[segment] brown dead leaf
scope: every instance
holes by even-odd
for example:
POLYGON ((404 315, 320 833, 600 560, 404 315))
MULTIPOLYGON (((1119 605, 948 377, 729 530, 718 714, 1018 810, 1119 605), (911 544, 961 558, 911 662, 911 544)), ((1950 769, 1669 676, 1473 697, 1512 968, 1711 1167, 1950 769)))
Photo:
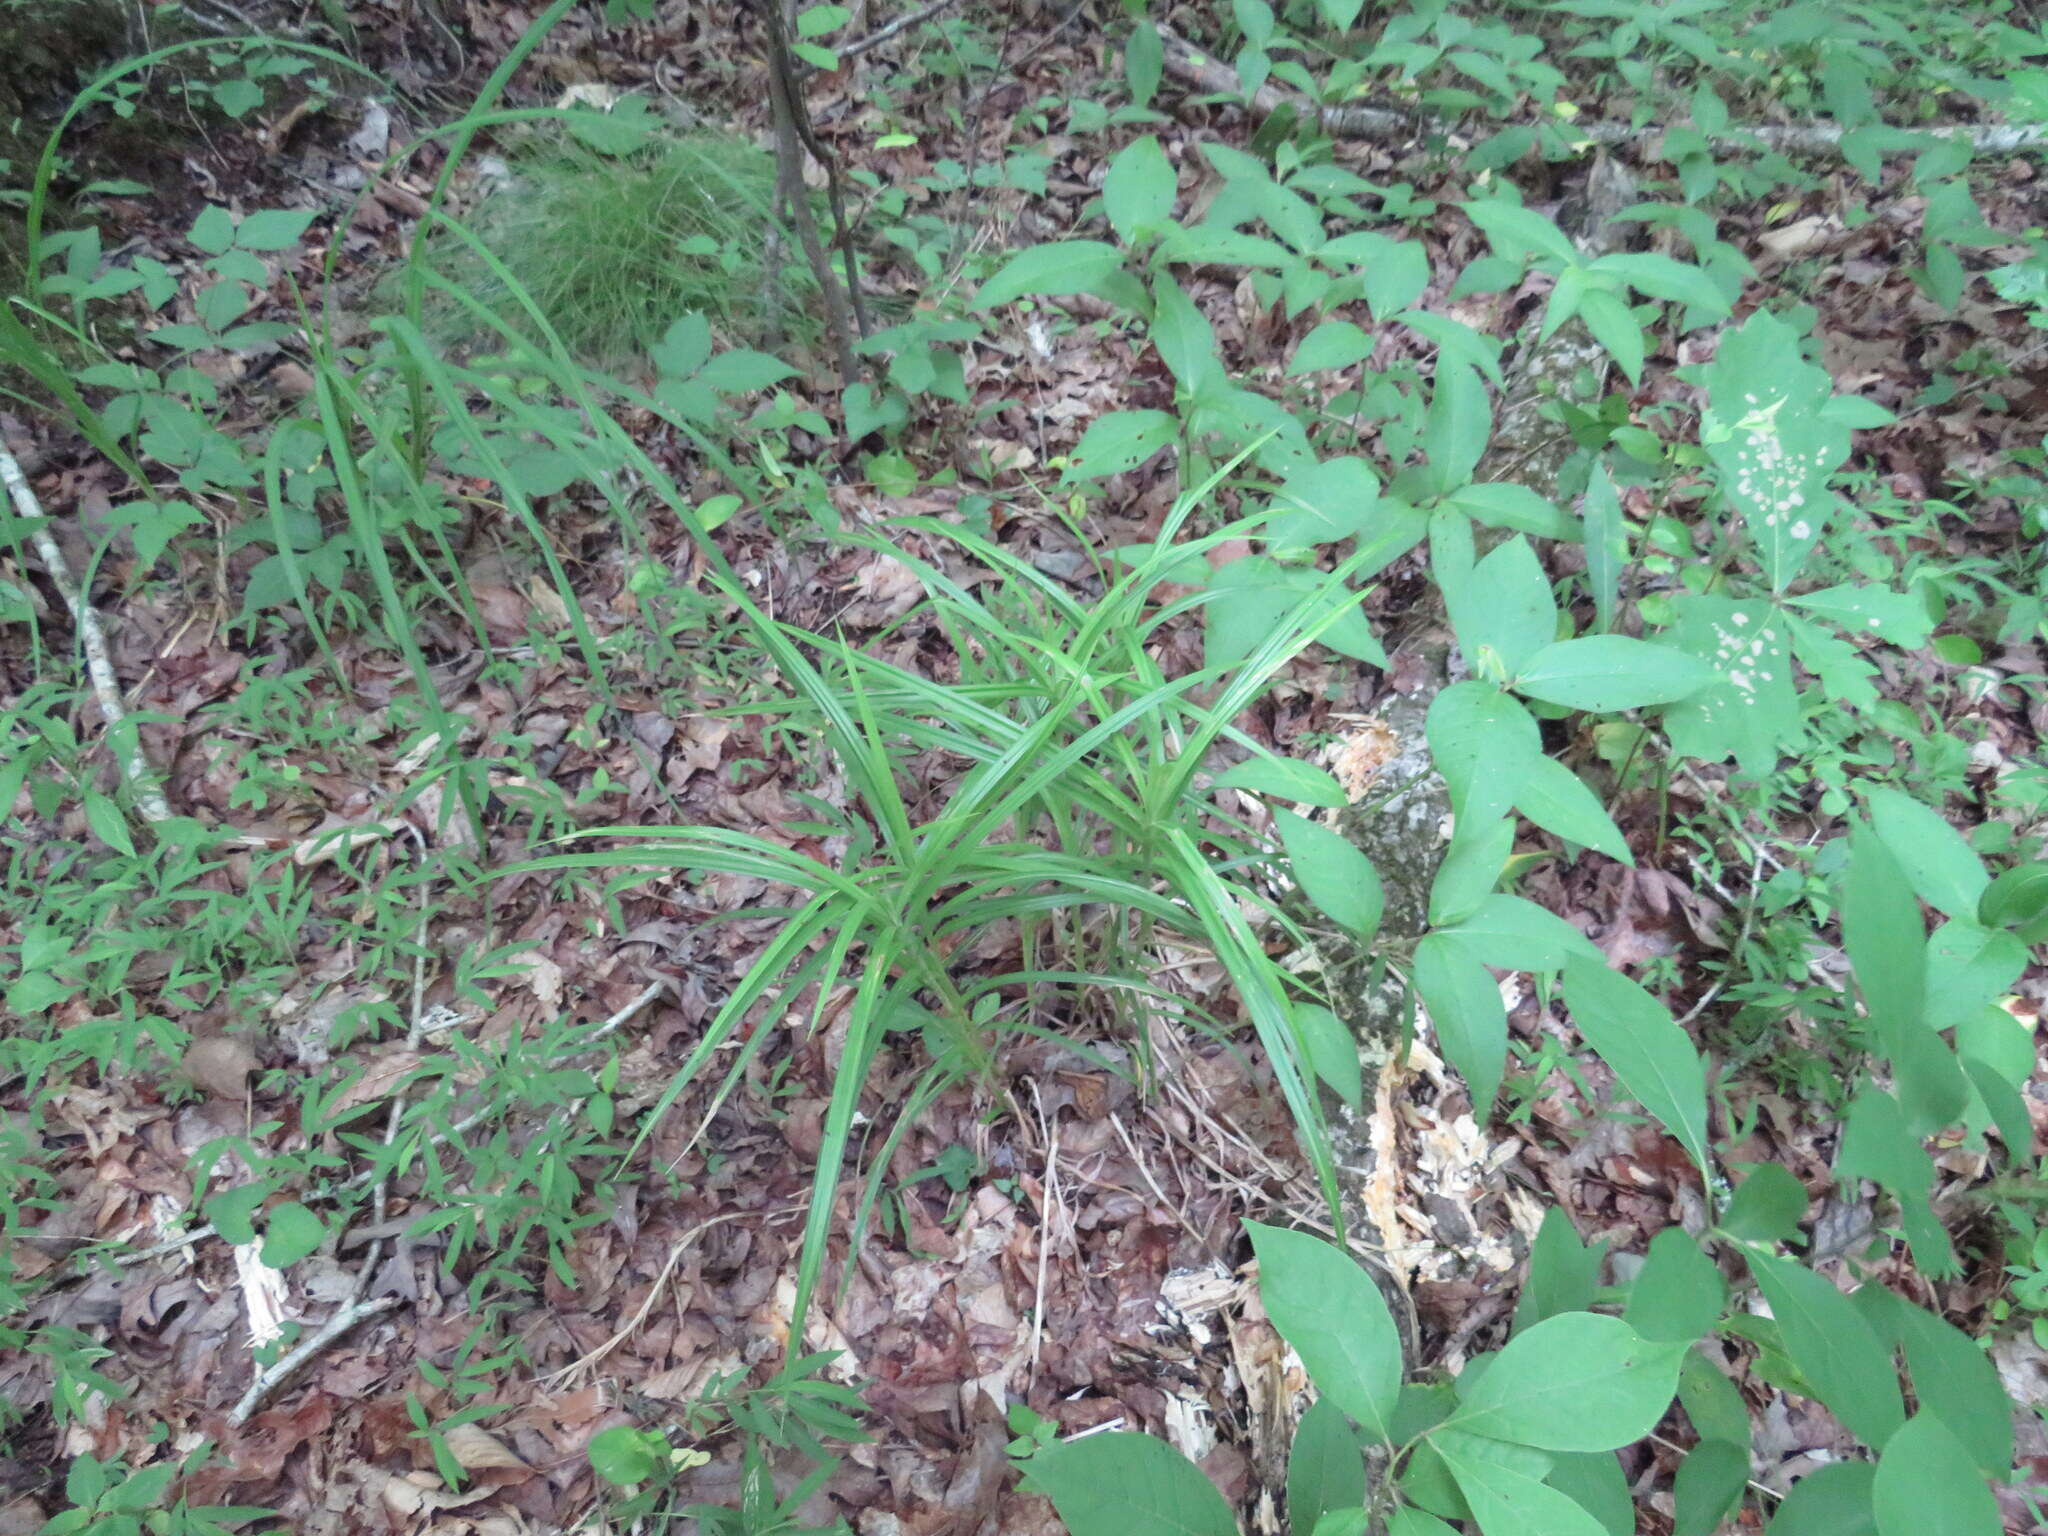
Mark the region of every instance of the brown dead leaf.
POLYGON ((240 1099, 246 1096, 249 1077, 257 1070, 258 1062, 253 1050, 246 1041, 235 1037, 215 1036, 195 1039, 183 1054, 181 1071, 193 1085, 219 1098, 240 1099))
POLYGON ((444 1443, 459 1465, 468 1470, 501 1469, 531 1470, 528 1463, 491 1432, 474 1423, 459 1423, 442 1432, 444 1443))

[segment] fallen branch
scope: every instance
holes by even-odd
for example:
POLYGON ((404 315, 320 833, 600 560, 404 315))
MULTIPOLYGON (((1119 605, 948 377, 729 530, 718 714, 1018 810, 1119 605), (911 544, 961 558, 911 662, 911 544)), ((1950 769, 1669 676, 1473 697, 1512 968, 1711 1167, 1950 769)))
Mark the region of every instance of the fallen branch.
MULTIPOLYGON (((1315 120, 1332 136, 1367 139, 1405 139, 1418 132, 1419 118, 1407 113, 1364 105, 1319 105, 1268 82, 1246 104, 1253 114, 1263 118, 1285 109, 1315 120)), ((1814 154, 1838 149, 1846 131, 1837 123, 1804 124, 1733 124, 1706 137, 1717 143, 1746 147, 1758 145, 1787 154, 1814 154)), ((1165 68, 1171 75, 1206 91, 1241 96, 1241 86, 1236 69, 1165 28, 1160 28, 1165 68)), ((1980 153, 2006 153, 2048 142, 2048 125, 1950 124, 1910 130, 1936 138, 1962 140, 1980 153)), ((1654 136, 1657 130, 1614 121, 1597 120, 1559 124, 1572 138, 1608 147, 1654 136)))
POLYGON ((364 1320, 395 1308, 403 1298, 396 1296, 385 1296, 370 1300, 353 1300, 342 1306, 324 1323, 288 1353, 260 1372, 227 1417, 232 1427, 241 1427, 284 1382, 309 1363, 331 1344, 364 1320))
POLYGON ((900 33, 935 17, 955 4, 958 0, 931 0, 931 3, 881 26, 834 51, 842 61, 859 55, 900 33))
POLYGON ((151 823, 167 822, 173 815, 141 746, 139 734, 129 723, 98 616, 73 576, 48 519, 16 458, 0 446, 0 477, 21 519, 27 524, 30 538, 71 617, 83 648, 91 682, 124 780, 138 812, 151 823))

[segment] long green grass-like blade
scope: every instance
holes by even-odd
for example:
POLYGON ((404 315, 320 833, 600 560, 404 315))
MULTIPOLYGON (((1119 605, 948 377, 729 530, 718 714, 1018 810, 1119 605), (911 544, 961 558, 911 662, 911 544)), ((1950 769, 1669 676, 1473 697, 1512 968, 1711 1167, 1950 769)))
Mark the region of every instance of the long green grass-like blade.
POLYGON ((1344 1228, 1336 1166, 1319 1100, 1305 1069, 1307 1055, 1288 1005, 1282 975, 1264 952, 1236 904, 1235 892, 1208 866, 1186 832, 1176 829, 1168 834, 1168 844, 1179 878, 1174 882, 1200 920, 1220 962, 1236 984, 1303 1140, 1340 1243, 1344 1228))
POLYGON ((828 1104, 800 1249, 791 1319, 792 1352, 799 1351, 805 1317, 826 1257, 840 1172, 843 1167, 861 1093, 883 1034, 881 1002, 891 987, 889 977, 895 956, 870 952, 857 992, 849 1009, 843 1051, 828 1104))

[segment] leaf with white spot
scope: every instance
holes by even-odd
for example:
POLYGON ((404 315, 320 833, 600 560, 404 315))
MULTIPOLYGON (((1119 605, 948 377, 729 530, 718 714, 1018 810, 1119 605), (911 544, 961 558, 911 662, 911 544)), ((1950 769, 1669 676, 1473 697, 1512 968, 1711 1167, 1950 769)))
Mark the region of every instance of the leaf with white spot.
POLYGON ((1880 587, 1849 584, 1836 586, 1790 598, 1791 604, 1818 615, 1855 634, 1867 634, 1907 649, 1918 649, 1928 644, 1933 625, 1924 602, 1914 595, 1880 587))
POLYGON ((1767 600, 1735 600, 1719 595, 1693 595, 1675 599, 1676 622, 1664 639, 1710 664, 1718 674, 1716 682, 1667 709, 1663 720, 1676 753, 1716 763, 1733 756, 1746 774, 1763 775, 1775 765, 1780 749, 1796 744, 1804 734, 1793 680, 1787 624, 1767 600))
POLYGON ((1851 429, 1824 412, 1833 394, 1830 374, 1805 360, 1797 331, 1775 316, 1761 310, 1739 328, 1726 334, 1706 375, 1710 406, 1702 421, 1702 441, 1720 474, 1722 490, 1743 520, 1773 591, 1782 591, 1796 577, 1822 533, 1835 502, 1827 480, 1849 454, 1851 429))

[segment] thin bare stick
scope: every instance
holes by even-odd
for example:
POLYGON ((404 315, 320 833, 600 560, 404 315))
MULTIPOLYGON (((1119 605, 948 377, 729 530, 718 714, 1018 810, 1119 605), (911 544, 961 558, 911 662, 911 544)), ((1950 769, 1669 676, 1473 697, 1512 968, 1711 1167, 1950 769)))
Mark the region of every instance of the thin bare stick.
POLYGON ((138 731, 129 723, 99 617, 71 572, 49 518, 38 501, 17 459, 0 445, 0 477, 20 517, 28 524, 30 537, 72 619, 80 639, 94 691, 123 778, 138 812, 151 823, 162 823, 174 817, 142 748, 138 731))
POLYGON ((785 198, 789 214, 821 294, 829 336, 838 359, 843 384, 850 386, 862 378, 853 348, 856 321, 825 251, 801 177, 800 160, 805 150, 793 58, 777 0, 752 0, 752 7, 766 34, 770 97, 776 137, 778 195, 785 198))
MULTIPOLYGON (((1405 139, 1417 133, 1420 119, 1408 113, 1363 105, 1319 105, 1269 83, 1252 96, 1247 109, 1260 118, 1286 109, 1315 120, 1332 136, 1385 140, 1405 139)), ((1756 143, 1787 154, 1819 154, 1838 148, 1845 132, 1835 123, 1781 124, 1737 124, 1706 136, 1715 142, 1739 146, 1756 143)), ((1236 68, 1162 27, 1163 61, 1168 72, 1201 90, 1236 95, 1242 91, 1236 68)), ((2008 153, 2048 141, 2048 127, 2038 125, 1950 124, 1912 130, 1937 138, 1962 140, 1981 153, 2008 153)), ((1657 130, 1617 121, 1587 121, 1560 125, 1572 139, 1608 146, 1652 139, 1657 130)))
POLYGON ((856 57, 907 30, 935 17, 955 4, 958 0, 931 0, 931 3, 881 26, 861 37, 835 50, 841 60, 856 57))
POLYGON ((292 1350, 260 1373, 229 1414, 228 1423, 238 1428, 249 1420, 277 1389, 330 1345, 363 1321, 397 1307, 403 1299, 397 1296, 385 1296, 370 1300, 352 1300, 340 1308, 324 1323, 292 1350))

